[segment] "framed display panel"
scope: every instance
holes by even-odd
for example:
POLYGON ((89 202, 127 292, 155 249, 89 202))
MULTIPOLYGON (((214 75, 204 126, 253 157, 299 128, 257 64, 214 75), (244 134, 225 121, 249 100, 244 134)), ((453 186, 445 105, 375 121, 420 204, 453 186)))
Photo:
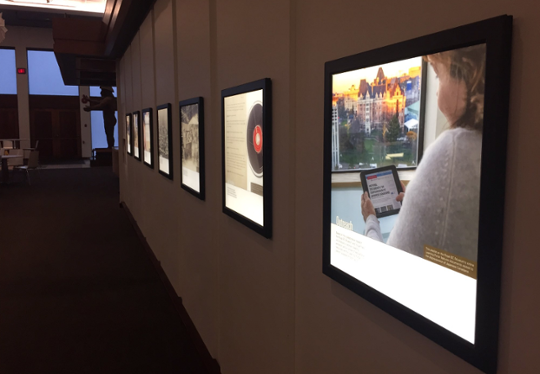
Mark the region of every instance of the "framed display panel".
POLYGON ((167 103, 157 107, 157 119, 158 141, 158 167, 159 173, 172 180, 173 178, 173 162, 172 129, 172 123, 171 104, 167 103))
POLYGON ((132 128, 131 124, 132 120, 132 115, 130 114, 126 114, 126 118, 125 122, 126 128, 126 151, 128 155, 133 155, 132 142, 132 128))
POLYGON ((143 160, 144 164, 148 166, 153 169, 154 167, 154 161, 153 138, 153 123, 152 108, 147 108, 142 111, 142 128, 143 160))
POLYGON ((133 152, 134 158, 140 161, 141 159, 141 152, 142 154, 141 145, 141 130, 140 111, 135 111, 137 112, 133 112, 132 123, 133 129, 132 133, 133 137, 133 152))
POLYGON ((181 187, 195 196, 203 200, 205 199, 205 162, 204 139, 204 105, 202 97, 199 97, 179 102, 179 106, 181 133, 181 168, 182 172, 181 187))
POLYGON ((235 87, 222 90, 222 142, 223 212, 267 238, 272 236, 272 183, 271 104, 271 81, 268 77, 267 78, 235 87))
MULTIPOLYGON (((497 358, 506 157, 506 142, 510 80, 512 16, 501 16, 487 20, 388 46, 326 63, 324 102, 325 107, 323 237, 323 272, 330 277, 486 373, 496 373, 497 358), (336 171, 340 164, 355 162, 351 157, 343 161, 340 148, 367 147, 388 147, 393 138, 406 136, 411 147, 420 136, 425 136, 426 150, 415 171, 407 171, 401 180, 411 180, 405 190, 399 214, 377 219, 371 202, 358 183, 348 183, 336 171), (415 111, 420 118, 425 117, 424 134, 415 134, 415 129, 406 127, 406 115, 415 111), (347 105, 347 91, 353 82, 358 88, 356 103, 348 110, 339 107, 347 105)), ((382 187, 377 197, 390 194, 382 187)), ((392 160, 398 164, 404 154, 392 160)), ((375 161, 371 167, 380 167, 375 161)))

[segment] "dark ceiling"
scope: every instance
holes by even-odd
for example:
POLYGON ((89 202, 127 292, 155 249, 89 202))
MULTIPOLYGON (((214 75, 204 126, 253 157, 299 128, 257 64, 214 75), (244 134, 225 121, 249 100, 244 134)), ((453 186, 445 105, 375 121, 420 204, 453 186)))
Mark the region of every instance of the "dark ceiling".
POLYGON ((155 0, 107 0, 103 16, 90 16, 38 11, 24 11, 0 8, 9 31, 9 26, 20 26, 49 28, 53 29, 54 50, 65 85, 99 85, 116 86, 116 59, 120 58, 129 45, 152 6, 155 0))
POLYGON ((52 28, 52 18, 65 18, 86 19, 93 20, 102 18, 103 17, 82 16, 63 13, 51 13, 40 11, 31 11, 9 10, 3 10, 0 6, 0 12, 2 13, 7 27, 12 26, 20 26, 46 28, 52 28))
POLYGON ((116 60, 122 57, 151 8, 156 0, 107 0, 103 18, 87 20, 60 18, 54 18, 53 27, 54 51, 64 80, 65 85, 96 85, 116 86, 116 60))

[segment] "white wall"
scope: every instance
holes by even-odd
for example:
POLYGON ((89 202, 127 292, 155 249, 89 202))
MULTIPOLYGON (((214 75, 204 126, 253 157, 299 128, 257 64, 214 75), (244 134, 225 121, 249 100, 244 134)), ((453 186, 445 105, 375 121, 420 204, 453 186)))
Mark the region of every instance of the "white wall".
POLYGON ((322 274, 322 183, 324 62, 502 14, 514 14, 513 58, 508 151, 504 253, 499 364, 499 373, 533 373, 538 370, 537 353, 540 349, 539 301, 533 293, 540 285, 536 263, 540 262, 535 224, 540 203, 534 198, 540 179, 538 170, 540 129, 536 124, 536 88, 540 82, 538 71, 540 26, 537 21, 538 3, 532 0, 487 0, 442 2, 416 1, 359 2, 354 0, 266 0, 255 2, 245 0, 158 0, 119 64, 119 118, 121 137, 125 136, 124 114, 149 107, 159 105, 170 101, 173 111, 174 178, 173 182, 121 151, 123 166, 121 174, 121 199, 127 203, 194 321, 212 355, 219 360, 224 374, 280 373, 479 373, 478 370, 322 274), (220 90, 266 77, 273 79, 273 105, 274 237, 269 241, 221 213, 221 149, 220 90), (205 125, 207 200, 200 201, 180 188, 178 100, 204 96, 206 121, 205 125))

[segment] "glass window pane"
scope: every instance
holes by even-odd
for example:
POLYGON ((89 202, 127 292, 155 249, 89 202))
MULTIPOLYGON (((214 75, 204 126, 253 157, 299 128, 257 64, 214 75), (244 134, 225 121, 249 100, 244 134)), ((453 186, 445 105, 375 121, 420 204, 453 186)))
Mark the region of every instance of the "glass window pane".
POLYGON ((0 94, 17 94, 16 73, 16 69, 15 50, 11 49, 0 49, 0 94))
MULTIPOLYGON (((91 121, 92 143, 92 149, 101 148, 107 148, 108 146, 104 125, 103 115, 103 111, 91 111, 91 121)), ((118 145, 118 123, 114 129, 115 147, 119 146, 118 145)), ((115 115, 117 119, 117 111, 115 115)))
MULTIPOLYGON (((97 97, 101 96, 101 90, 99 86, 90 86, 90 96, 95 97, 97 97)), ((113 94, 116 98, 117 96, 117 91, 116 87, 112 87, 113 89, 113 94)))
POLYGON ((411 59, 392 62, 333 75, 332 136, 332 169, 336 171, 341 170, 368 169, 394 165, 398 168, 407 168, 416 167, 418 163, 418 138, 420 119, 422 57, 416 57, 411 59))
POLYGON ((75 96, 79 96, 79 90, 77 86, 68 86, 64 85, 56 58, 52 51, 36 51, 28 50, 28 57, 29 94, 33 95, 54 95, 75 96))

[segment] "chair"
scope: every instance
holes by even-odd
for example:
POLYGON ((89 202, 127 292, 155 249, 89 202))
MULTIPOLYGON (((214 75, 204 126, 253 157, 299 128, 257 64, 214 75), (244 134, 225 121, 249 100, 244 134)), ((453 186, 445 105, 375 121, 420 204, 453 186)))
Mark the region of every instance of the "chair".
POLYGON ((3 140, 2 143, 2 147, 5 149, 13 149, 14 147, 13 141, 9 140, 3 140))
POLYGON ((18 170, 25 170, 26 172, 27 181, 29 185, 31 184, 29 171, 32 170, 36 170, 39 166, 39 151, 31 151, 30 154, 28 161, 28 165, 23 165, 15 167, 18 170))
POLYGON ((24 151, 21 149, 10 149, 9 151, 9 155, 19 155, 22 157, 18 158, 8 159, 8 167, 13 168, 17 167, 18 166, 24 165, 24 158, 23 160, 24 155, 24 151))
POLYGON ((37 140, 34 148, 24 148, 25 151, 32 151, 36 150, 36 151, 38 150, 39 140, 37 140))

